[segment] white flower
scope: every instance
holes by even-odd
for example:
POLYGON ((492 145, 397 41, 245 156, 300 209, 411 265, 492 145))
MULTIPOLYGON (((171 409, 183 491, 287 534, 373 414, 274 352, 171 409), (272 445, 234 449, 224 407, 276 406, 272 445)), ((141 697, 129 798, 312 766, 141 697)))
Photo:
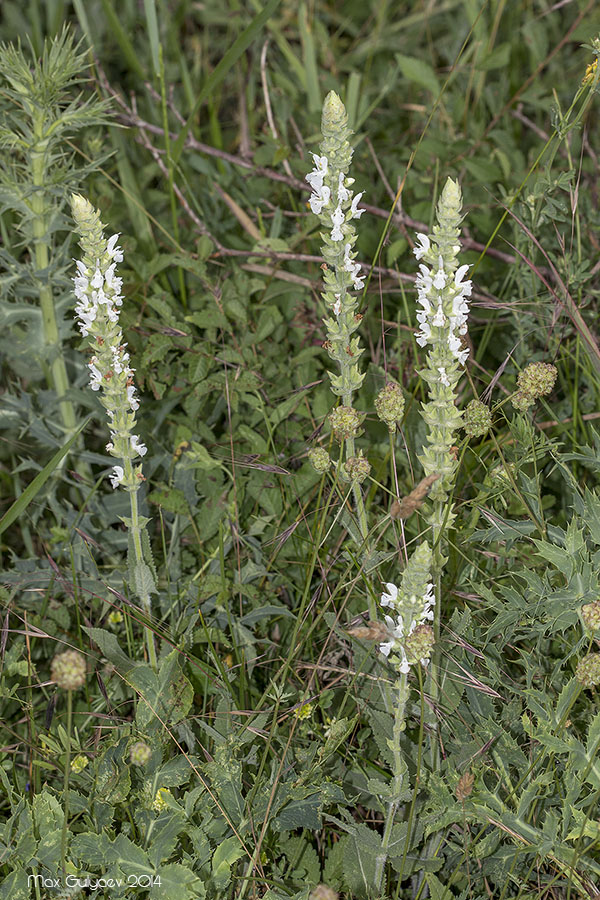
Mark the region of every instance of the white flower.
POLYGON ((333 226, 331 233, 331 239, 337 242, 343 240, 343 234, 341 226, 344 223, 345 217, 341 207, 341 200, 336 209, 331 214, 331 219, 333 226))
POLYGON ((127 387, 127 399, 131 409, 134 411, 139 408, 139 402, 135 396, 135 388, 132 384, 127 387))
POLYGON ((461 289, 463 295, 470 296, 472 289, 472 281, 463 282, 462 280, 470 267, 469 265, 463 265, 456 270, 455 277, 455 286, 461 289))
POLYGON ((139 436, 132 434, 130 440, 132 450, 136 451, 139 455, 143 457, 146 453, 147 449, 146 445, 140 442, 139 436))
POLYGON ((95 364, 97 360, 94 356, 88 366, 91 372, 90 386, 92 390, 97 391, 99 390, 102 383, 102 375, 100 371, 95 364))
POLYGON ((440 375, 440 383, 446 386, 451 387, 450 382, 447 375, 445 367, 438 367, 438 371, 440 375))
POLYGON ((398 587, 392 583, 386 583, 387 593, 383 592, 380 600, 381 606, 386 607, 394 607, 396 604, 398 596, 398 587))
POLYGON ((414 334, 416 341, 419 346, 424 347, 428 343, 431 338, 431 329, 428 323, 424 322, 421 327, 421 330, 414 334))
POLYGON ((417 233, 416 236, 419 243, 413 248, 413 252, 417 260, 419 260, 429 251, 430 247, 430 242, 429 237, 425 234, 421 233, 417 233))
POLYGON ((443 260, 440 255, 438 270, 433 278, 433 286, 438 290, 443 290, 446 284, 447 277, 443 267, 443 260))
POLYGON ((360 192, 353 198, 350 210, 351 218, 360 218, 365 210, 363 209, 358 209, 358 204, 363 196, 364 192, 360 192))
POLYGON ((109 476, 113 489, 116 489, 117 486, 121 484, 124 476, 124 470, 120 465, 115 465, 112 470, 112 474, 109 476))
POLYGON ((379 645, 379 650, 384 656, 388 657, 394 645, 393 640, 388 642, 384 642, 379 645))
POLYGON ((333 306, 333 311, 336 316, 336 318, 340 314, 342 306, 340 296, 339 294, 335 294, 336 298, 337 298, 333 306))
POLYGON ((399 671, 403 674, 408 674, 410 670, 410 665, 407 658, 404 648, 402 648, 402 659, 401 663, 399 667, 399 671))
POLYGON ((109 256, 115 263, 123 261, 123 254, 121 248, 116 246, 119 236, 119 234, 113 234, 109 239, 107 243, 107 252, 109 256))
POLYGON ((443 303, 439 302, 438 308, 434 317, 431 323, 433 326, 442 327, 446 324, 446 318, 443 312, 442 304, 443 303))
POLYGON ((350 192, 346 188, 344 182, 344 175, 341 171, 339 174, 338 189, 338 202, 343 203, 347 202, 350 198, 350 192))
POLYGON ((312 211, 315 215, 320 215, 323 207, 329 204, 331 192, 329 187, 325 185, 322 185, 312 194, 309 200, 309 204, 312 211))

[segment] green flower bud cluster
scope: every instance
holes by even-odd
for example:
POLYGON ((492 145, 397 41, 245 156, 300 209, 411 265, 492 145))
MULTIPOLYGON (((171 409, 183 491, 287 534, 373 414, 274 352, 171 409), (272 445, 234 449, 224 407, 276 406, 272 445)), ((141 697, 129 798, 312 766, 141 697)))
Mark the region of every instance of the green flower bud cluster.
POLYGON ((340 443, 347 439, 356 437, 359 433, 361 418, 360 414, 351 406, 338 406, 332 410, 328 418, 335 437, 340 443))
POLYGON ((144 741, 138 741, 131 746, 130 751, 130 760, 132 764, 139 766, 145 766, 150 759, 152 752, 151 748, 144 741))
POLYGON ((584 687, 591 687, 600 684, 600 653, 590 653, 581 659, 576 668, 575 677, 584 687))
POLYGON ((324 448, 318 447, 309 449, 308 454, 308 458, 315 471, 321 474, 327 472, 331 465, 331 460, 329 454, 324 448))
POLYGON ((342 471, 344 479, 350 482, 362 483, 367 478, 371 471, 371 467, 367 459, 359 453, 358 456, 348 458, 342 467, 342 471))
POLYGON ((595 601, 581 607, 580 614, 585 626, 591 630, 596 630, 600 629, 600 601, 595 601))
POLYGON ((554 387, 558 373, 554 365, 541 362, 536 362, 530 364, 519 373, 517 381, 518 390, 511 400, 514 407, 521 411, 525 411, 539 398, 550 394, 554 387))
POLYGON ((72 650, 68 650, 54 657, 51 664, 51 680, 64 690, 76 690, 82 687, 86 681, 87 670, 85 658, 78 651, 72 650))
POLYGON ((468 437, 481 437, 485 435, 491 427, 492 420, 490 411, 487 405, 477 399, 473 399, 467 406, 463 415, 463 427, 468 437))
POLYGON ((398 424, 402 419, 404 411, 405 403, 400 385, 394 382, 388 382, 379 392, 375 400, 375 408, 378 416, 388 427, 390 432, 394 433, 398 424))

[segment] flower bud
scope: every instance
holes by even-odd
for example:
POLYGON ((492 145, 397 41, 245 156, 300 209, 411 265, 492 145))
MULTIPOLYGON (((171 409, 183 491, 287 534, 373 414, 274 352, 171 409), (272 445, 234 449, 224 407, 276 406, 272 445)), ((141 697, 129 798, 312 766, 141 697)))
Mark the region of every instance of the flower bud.
POLYGON ((391 432, 395 432, 397 424, 401 421, 404 411, 405 403, 401 388, 396 382, 389 382, 379 392, 375 400, 375 406, 378 417, 386 424, 391 432))
POLYGON ((433 628, 429 625, 425 624, 419 624, 414 629, 405 639, 404 647, 409 663, 420 661, 428 660, 434 645, 435 641, 433 628))
POLYGON ((577 666, 575 674, 576 679, 585 687, 591 687, 600 684, 600 653, 590 653, 580 660, 577 666))
POLYGON ((362 456, 348 458, 342 468, 349 481, 353 482, 362 483, 370 473, 371 467, 367 459, 362 456))
POLYGON ((331 465, 331 460, 327 451, 321 447, 310 448, 308 452, 308 458, 315 471, 321 474, 327 472, 331 465))
POLYGON ((172 798, 171 792, 168 788, 162 787, 157 790, 154 800, 152 803, 152 809, 156 812, 161 812, 167 809, 169 805, 166 798, 172 798))
POLYGON ((596 601, 583 605, 580 611, 582 619, 586 627, 592 630, 600 629, 600 601, 596 601))
POLYGON ((51 664, 51 680, 64 690, 75 690, 83 686, 86 680, 86 662, 84 658, 78 651, 72 650, 68 650, 54 657, 51 664))
POLYGON ((72 760, 71 765, 71 770, 76 774, 80 773, 88 766, 89 762, 88 758, 80 753, 72 760))
POLYGON ((329 415, 329 421, 335 437, 340 443, 346 439, 356 437, 358 433, 360 422, 360 418, 359 414, 353 407, 345 406, 337 406, 329 415))
POLYGON ((517 381, 520 392, 533 400, 551 393, 554 387, 558 373, 554 365, 541 362, 536 362, 529 365, 519 373, 517 381))
POLYGON ((338 893, 331 888, 323 884, 318 884, 312 891, 309 896, 309 900, 338 900, 338 893))
POLYGON ((130 760, 132 764, 139 766, 143 766, 147 764, 152 754, 151 748, 144 741, 138 741, 130 747, 130 760))
POLYGON ((487 405, 474 398, 467 406, 464 412, 463 427, 468 437, 480 437, 486 434, 491 426, 491 414, 487 405))

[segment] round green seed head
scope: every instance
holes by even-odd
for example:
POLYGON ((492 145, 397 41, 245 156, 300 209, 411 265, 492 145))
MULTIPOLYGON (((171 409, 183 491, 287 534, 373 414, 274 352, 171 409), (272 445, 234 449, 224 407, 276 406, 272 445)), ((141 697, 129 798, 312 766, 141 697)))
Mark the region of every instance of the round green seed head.
POLYGON ((586 627, 592 630, 600 629, 600 601, 595 601, 581 607, 581 617, 586 627))
POLYGON ((364 456, 350 457, 343 466, 344 472, 350 482, 362 483, 370 473, 371 467, 367 459, 364 456))
POLYGON ((429 658, 435 642, 433 627, 424 623, 415 627, 413 631, 404 641, 405 652, 410 663, 429 658))
POLYGON ((139 766, 143 766, 147 764, 152 754, 151 748, 143 741, 138 741, 130 747, 130 760, 132 764, 139 766))
POLYGON ((529 365, 519 373, 517 381, 520 392, 534 400, 551 393, 554 387, 557 376, 557 368, 553 365, 541 362, 536 362, 529 365))
POLYGON ((399 385, 393 382, 389 382, 385 387, 380 390, 375 400, 375 406, 378 417, 386 424, 391 432, 395 432, 397 424, 401 421, 404 411, 405 403, 402 391, 399 385))
POLYGON ((51 679, 60 687, 65 690, 75 690, 83 686, 86 680, 86 663, 84 658, 78 651, 72 650, 68 650, 54 657, 51 664, 51 679))
POLYGON ((325 473, 331 467, 331 460, 326 450, 320 447, 310 448, 308 452, 308 458, 310 463, 317 472, 321 474, 325 473))
POLYGON ((466 433, 470 437, 480 437, 486 434, 491 426, 491 414, 489 409, 486 404, 477 399, 473 399, 467 406, 464 412, 463 423, 463 427, 466 433))
POLYGON ((329 414, 329 421, 335 437, 340 442, 349 438, 356 437, 358 433, 360 422, 360 417, 358 412, 352 407, 338 406, 329 414))
POLYGON ((533 405, 533 401, 529 395, 521 391, 519 391, 511 397, 511 401, 513 406, 518 410, 524 413, 529 407, 533 405))
POLYGON ((309 900, 338 900, 338 893, 331 888, 323 884, 318 884, 312 891, 309 896, 309 900))
POLYGON ((585 687, 591 687, 600 684, 600 653, 591 653, 581 659, 577 666, 575 674, 576 679, 585 687))

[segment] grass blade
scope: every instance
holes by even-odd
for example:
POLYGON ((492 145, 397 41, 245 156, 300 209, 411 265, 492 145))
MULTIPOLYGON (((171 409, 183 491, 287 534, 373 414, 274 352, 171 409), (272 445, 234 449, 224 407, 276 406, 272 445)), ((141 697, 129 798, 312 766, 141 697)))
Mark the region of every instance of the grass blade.
POLYGON ((173 149, 173 160, 175 164, 179 161, 181 153, 192 123, 200 107, 205 100, 223 80, 229 71, 260 32, 282 0, 269 0, 261 12, 254 18, 250 24, 238 37, 222 58, 212 73, 206 80, 197 98, 193 109, 175 143, 173 149))
POLYGON ((46 465, 35 477, 22 493, 9 508, 0 520, 0 535, 14 522, 27 507, 39 492, 52 473, 57 469, 62 460, 66 455, 89 420, 89 415, 63 446, 54 455, 46 465))

